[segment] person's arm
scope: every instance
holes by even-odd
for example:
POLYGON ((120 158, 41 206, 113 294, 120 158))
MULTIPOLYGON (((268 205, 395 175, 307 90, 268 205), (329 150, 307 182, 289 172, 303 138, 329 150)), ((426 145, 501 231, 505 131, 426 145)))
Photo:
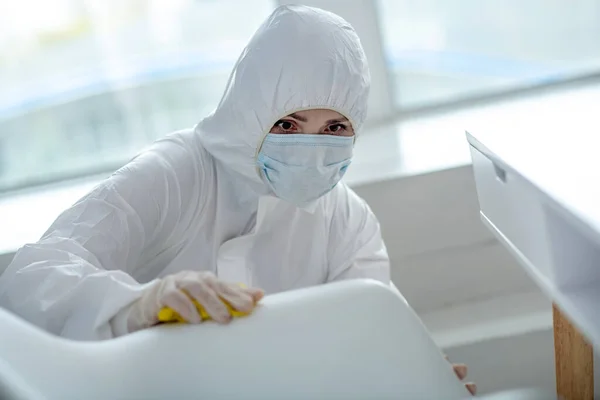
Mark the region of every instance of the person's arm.
POLYGON ((390 263, 386 248, 382 238, 379 223, 367 204, 350 189, 343 185, 337 185, 332 199, 335 205, 331 223, 329 246, 329 269, 328 282, 337 281, 346 279, 367 278, 374 279, 393 286, 390 279, 390 263))
POLYGON ((164 245, 164 240, 172 234, 203 204, 202 191, 203 171, 195 149, 187 144, 181 136, 173 135, 159 141, 118 171, 70 208, 62 213, 37 243, 26 245, 18 251, 13 261, 0 278, 0 305, 48 331, 69 338, 83 340, 105 339, 120 335, 124 327, 111 325, 111 319, 122 309, 140 297, 145 287, 130 276, 138 268, 144 268, 144 257, 156 255, 164 245))

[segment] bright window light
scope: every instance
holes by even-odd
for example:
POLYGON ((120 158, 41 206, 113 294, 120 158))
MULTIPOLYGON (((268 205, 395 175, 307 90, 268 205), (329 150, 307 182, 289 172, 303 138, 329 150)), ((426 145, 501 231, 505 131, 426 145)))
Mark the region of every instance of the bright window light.
POLYGON ((504 91, 521 87, 558 81, 600 69, 600 3, 596 0, 578 0, 572 1, 552 0, 379 0, 379 6, 387 61, 393 77, 397 107, 415 107, 450 101, 466 97, 504 91))

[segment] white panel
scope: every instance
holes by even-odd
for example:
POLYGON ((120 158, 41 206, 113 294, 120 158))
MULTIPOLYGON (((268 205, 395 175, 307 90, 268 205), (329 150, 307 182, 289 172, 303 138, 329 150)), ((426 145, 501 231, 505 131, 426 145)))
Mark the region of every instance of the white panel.
POLYGON ((479 217, 479 207, 471 167, 466 166, 427 174, 407 177, 355 187, 356 192, 366 200, 380 220, 384 238, 393 261, 409 256, 432 251, 441 251, 454 247, 466 246, 487 241, 494 237, 482 224, 479 217))
POLYGON ((541 198, 523 178, 492 160, 473 147, 470 148, 473 160, 473 168, 482 215, 494 224, 501 234, 505 235, 528 260, 535 265, 544 276, 551 277, 552 273, 548 247, 546 241, 546 225, 541 198))
POLYGON ((438 252, 432 252, 404 259, 394 259, 392 266, 392 278, 396 285, 412 306, 419 312, 431 311, 452 305, 504 295, 511 293, 535 290, 536 286, 503 246, 494 241, 485 245, 479 245, 463 248, 456 248, 438 252))
MULTIPOLYGON (((525 334, 474 343, 444 350, 452 362, 466 363, 469 367, 468 380, 475 382, 481 395, 497 391, 519 388, 535 388, 554 394, 556 389, 554 368, 553 333, 551 329, 536 331, 525 334)), ((554 397, 541 397, 546 400, 552 400, 554 397)), ((516 400, 519 398, 511 397, 505 400, 516 400)))
POLYGON ((423 321, 432 334, 438 346, 445 349, 486 340, 524 334, 529 332, 552 329, 552 305, 545 295, 538 289, 534 287, 534 291, 498 296, 488 299, 480 300, 420 314, 423 321))

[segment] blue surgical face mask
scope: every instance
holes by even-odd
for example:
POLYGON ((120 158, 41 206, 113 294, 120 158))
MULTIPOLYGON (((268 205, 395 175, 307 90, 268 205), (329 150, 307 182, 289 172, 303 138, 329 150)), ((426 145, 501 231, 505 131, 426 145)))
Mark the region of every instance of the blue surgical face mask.
POLYGON ((305 206, 332 190, 342 178, 351 161, 353 151, 354 137, 346 137, 321 134, 268 134, 264 141, 257 160, 261 175, 272 191, 276 196, 291 203, 301 207, 305 206))

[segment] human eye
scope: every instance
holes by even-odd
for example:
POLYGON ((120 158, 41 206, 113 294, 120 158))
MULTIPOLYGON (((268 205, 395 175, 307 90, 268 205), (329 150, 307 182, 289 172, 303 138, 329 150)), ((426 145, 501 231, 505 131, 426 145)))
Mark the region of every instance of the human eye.
POLYGON ((328 129, 328 132, 340 134, 343 133, 348 130, 348 128, 345 124, 337 123, 338 124, 333 124, 328 126, 327 131, 328 129))
POLYGON ((297 128, 293 121, 285 120, 280 120, 275 123, 273 127, 272 132, 274 131, 280 133, 282 133, 293 132, 297 130, 297 128))

